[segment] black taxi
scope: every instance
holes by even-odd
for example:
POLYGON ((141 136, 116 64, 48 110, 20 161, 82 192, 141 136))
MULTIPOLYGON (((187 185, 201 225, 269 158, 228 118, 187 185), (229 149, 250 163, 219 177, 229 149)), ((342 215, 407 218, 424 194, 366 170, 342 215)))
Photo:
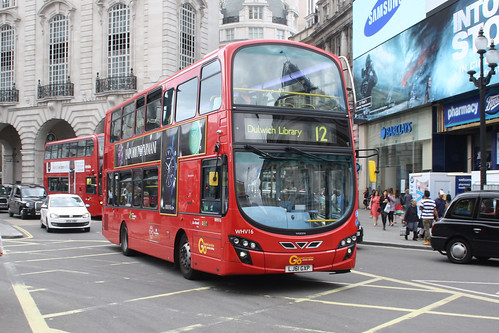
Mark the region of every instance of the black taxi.
POLYGON ((456 196, 446 211, 443 218, 438 221, 433 225, 431 233, 431 244, 432 248, 447 256, 449 260, 454 263, 469 263, 473 257, 482 260, 486 260, 490 258, 499 258, 499 191, 471 191, 456 196))

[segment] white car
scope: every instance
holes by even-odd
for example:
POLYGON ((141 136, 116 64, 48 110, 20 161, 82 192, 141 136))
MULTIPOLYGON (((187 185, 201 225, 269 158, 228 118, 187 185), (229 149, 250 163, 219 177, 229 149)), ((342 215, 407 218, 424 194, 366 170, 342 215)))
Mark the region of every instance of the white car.
POLYGON ((53 229, 64 229, 83 228, 86 232, 90 231, 91 221, 91 216, 83 200, 77 194, 50 194, 43 202, 41 208, 41 228, 46 228, 47 232, 49 232, 53 229))

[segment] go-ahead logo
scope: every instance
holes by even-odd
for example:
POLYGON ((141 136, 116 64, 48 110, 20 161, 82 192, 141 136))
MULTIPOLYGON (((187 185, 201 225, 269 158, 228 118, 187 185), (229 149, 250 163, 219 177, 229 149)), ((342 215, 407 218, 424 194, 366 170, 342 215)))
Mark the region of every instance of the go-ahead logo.
POLYGON ((364 36, 368 37, 372 36, 381 30, 390 20, 401 5, 402 0, 378 0, 371 11, 370 11, 365 25, 364 32, 364 36))
POLYGON ((412 122, 409 122, 397 125, 388 127, 383 127, 381 130, 381 138, 384 139, 388 137, 393 136, 399 135, 412 132, 412 122))

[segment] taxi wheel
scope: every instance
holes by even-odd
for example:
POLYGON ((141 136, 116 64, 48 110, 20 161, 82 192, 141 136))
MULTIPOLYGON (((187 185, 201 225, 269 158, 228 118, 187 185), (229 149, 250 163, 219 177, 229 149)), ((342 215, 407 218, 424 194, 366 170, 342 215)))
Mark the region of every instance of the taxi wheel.
POLYGON ((449 260, 453 263, 461 264, 465 264, 470 262, 472 257, 471 248, 467 241, 463 239, 459 238, 455 238, 450 241, 447 246, 447 256, 449 260))

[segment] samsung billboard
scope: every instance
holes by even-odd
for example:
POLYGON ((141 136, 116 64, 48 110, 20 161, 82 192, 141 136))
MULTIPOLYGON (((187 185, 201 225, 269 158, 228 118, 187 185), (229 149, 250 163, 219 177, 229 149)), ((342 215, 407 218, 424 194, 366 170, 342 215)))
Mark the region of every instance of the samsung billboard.
MULTIPOLYGON (((499 0, 460 0, 416 24, 354 60, 354 74, 357 97, 359 101, 356 116, 370 120, 457 95, 476 89, 469 79, 468 71, 472 70, 479 71, 479 57, 474 48, 474 40, 482 26, 486 36, 493 39, 498 37, 499 13, 499 0)), ((494 75, 491 84, 499 83, 499 75, 494 75)), ((392 17, 398 16, 401 6, 392 17)))
POLYGON ((355 0, 353 3, 353 53, 354 59, 407 29, 417 23, 425 19, 428 12, 429 12, 448 0, 433 0, 413 1, 405 0, 355 0))

